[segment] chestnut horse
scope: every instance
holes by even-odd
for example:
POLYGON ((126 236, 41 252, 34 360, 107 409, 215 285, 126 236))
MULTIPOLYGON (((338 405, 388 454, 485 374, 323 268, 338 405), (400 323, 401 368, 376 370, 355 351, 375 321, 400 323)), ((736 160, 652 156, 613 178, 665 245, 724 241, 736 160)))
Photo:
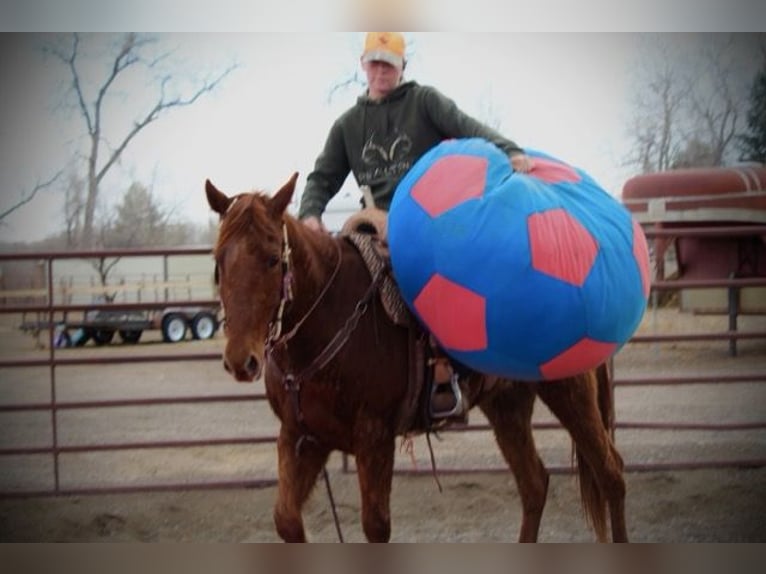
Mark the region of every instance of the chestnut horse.
MULTIPOLYGON (((348 240, 311 230, 286 212, 298 177, 296 173, 273 197, 257 192, 228 197, 207 180, 206 193, 210 208, 220 215, 220 231, 214 253, 220 298, 225 314, 224 368, 239 382, 250 382, 263 375, 269 404, 281 423, 278 438, 278 493, 273 515, 277 532, 284 541, 306 541, 301 510, 333 449, 355 456, 361 500, 362 527, 369 542, 390 540, 390 502, 397 433, 401 434, 400 413, 407 392, 409 340, 407 330, 388 319, 371 275, 358 250, 348 240)), ((531 421, 535 396, 539 396, 572 436, 584 511, 600 542, 607 539, 607 506, 613 541, 626 541, 623 464, 612 437, 613 402, 606 365, 596 370, 563 381, 534 383, 506 381, 476 373, 467 378, 465 397, 471 407, 478 406, 488 418, 500 449, 515 478, 524 509, 518 541, 536 541, 547 494, 549 477, 533 441, 531 421)))

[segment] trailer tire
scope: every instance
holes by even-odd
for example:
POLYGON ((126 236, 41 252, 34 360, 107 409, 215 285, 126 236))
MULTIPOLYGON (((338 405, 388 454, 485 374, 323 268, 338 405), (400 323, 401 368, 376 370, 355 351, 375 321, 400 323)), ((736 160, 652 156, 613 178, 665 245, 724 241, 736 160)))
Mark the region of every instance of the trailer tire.
POLYGON ((191 326, 192 335, 194 339, 203 340, 212 338, 218 327, 216 317, 210 313, 204 312, 196 314, 193 320, 191 326))
POLYGON ((108 344, 112 342, 115 332, 113 329, 93 329, 91 335, 96 345, 100 346, 108 344))
POLYGON ((118 333, 123 343, 131 344, 135 344, 139 341, 142 334, 142 331, 138 329, 132 330, 119 330, 118 333))
POLYGON ((81 347, 85 345, 91 338, 91 334, 88 329, 78 328, 74 332, 71 336, 72 343, 74 347, 81 347))
POLYGON ((175 313, 170 313, 163 318, 161 327, 162 331, 163 341, 167 342, 176 343, 181 341, 186 337, 187 324, 185 319, 182 315, 175 313))

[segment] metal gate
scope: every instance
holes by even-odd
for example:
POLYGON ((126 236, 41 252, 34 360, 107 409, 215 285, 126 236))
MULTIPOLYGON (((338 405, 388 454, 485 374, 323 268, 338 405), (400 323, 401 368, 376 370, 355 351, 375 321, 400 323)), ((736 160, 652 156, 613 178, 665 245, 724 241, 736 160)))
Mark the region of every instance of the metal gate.
MULTIPOLYGON (((0 353, 0 424, 7 431, 13 425, 21 432, 4 432, 0 442, 0 497, 12 497, 175 490, 255 487, 274 484, 276 460, 273 446, 276 440, 276 420, 254 432, 244 432, 239 428, 206 436, 178 436, 161 439, 134 440, 121 432, 115 414, 122 409, 152 409, 161 417, 172 409, 194 407, 196 413, 224 405, 227 410, 239 407, 268 409, 262 389, 220 393, 212 386, 197 394, 119 397, 108 399, 66 399, 61 396, 61 371, 71 367, 96 368, 107 366, 126 368, 141 364, 155 364, 159 376, 167 365, 213 365, 222 359, 219 351, 182 350, 180 344, 163 346, 161 351, 111 352, 111 348, 73 356, 69 350, 56 348, 54 342, 56 319, 65 313, 80 313, 90 309, 150 309, 163 307, 167 302, 117 302, 110 304, 88 305, 57 302, 53 266, 61 260, 112 257, 168 257, 211 254, 209 249, 128 250, 101 252, 0 254, 0 265, 25 260, 38 262, 45 269, 46 288, 25 293, 0 291, 0 310, 8 336, 13 337, 13 317, 33 313, 42 315, 48 324, 44 351, 28 352, 26 357, 0 353), (162 481, 150 476, 136 476, 128 483, 79 484, 64 476, 72 466, 67 457, 79 457, 77 465, 88 464, 88 456, 106 453, 130 455, 137 452, 157 451, 163 456, 194 456, 197 448, 256 448, 255 444, 268 446, 263 458, 271 460, 265 472, 255 470, 239 476, 162 481), (77 415, 85 424, 93 412, 107 421, 114 417, 111 434, 128 438, 105 440, 62 439, 62 421, 77 415), (30 399, 23 394, 24 371, 46 369, 47 390, 30 399), (14 418, 46 416, 45 439, 25 440, 24 423, 14 422, 14 418), (22 477, 47 475, 32 485, 22 477), (7 437, 19 434, 18 441, 7 437)), ((618 400, 622 389, 666 386, 695 388, 699 385, 761 385, 766 382, 766 369, 749 372, 709 375, 696 373, 670 376, 615 377, 614 384, 618 400)), ((621 420, 618 411, 617 432, 689 432, 712 431, 716 433, 766 431, 766 420, 741 422, 722 420, 717 423, 662 420, 621 420)), ((728 341, 732 352, 736 352, 736 341, 766 338, 766 330, 738 331, 734 309, 729 329, 717 332, 661 333, 633 337, 629 345, 661 345, 700 341, 728 341)), ((657 462, 626 459, 627 471, 683 469, 728 466, 766 466, 764 450, 756 447, 754 455, 700 461, 673 459, 657 462)), ((766 286, 766 277, 705 281, 654 281, 652 293, 683 288, 725 287, 733 294, 745 287, 766 286)), ((503 464, 482 465, 471 462, 440 467, 439 472, 452 473, 507 471, 503 464)), ((477 424, 451 428, 444 434, 489 432, 487 425, 477 424)), ((176 306, 206 306, 217 303, 213 298, 172 302, 176 306)), ((558 422, 542 420, 533 425, 540 431, 559 430, 558 422)), ((549 465, 553 473, 572 472, 568 464, 549 465)), ((428 468, 409 470, 398 467, 396 472, 431 472, 428 468)), ((686 229, 683 234, 708 233, 706 229, 686 229)), ((749 229, 766 237, 766 226, 749 229)), ((664 232, 648 231, 649 238, 664 232)), ((341 462, 348 469, 348 460, 341 462)))

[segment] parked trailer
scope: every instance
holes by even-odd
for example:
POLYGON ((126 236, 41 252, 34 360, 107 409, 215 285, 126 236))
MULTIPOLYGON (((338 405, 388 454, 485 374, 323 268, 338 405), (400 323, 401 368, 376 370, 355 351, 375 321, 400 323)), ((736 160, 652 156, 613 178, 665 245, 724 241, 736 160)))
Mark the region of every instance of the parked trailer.
MULTIPOLYGON (((210 307, 168 307, 152 311, 132 310, 98 310, 86 311, 82 321, 68 320, 54 322, 54 344, 59 347, 81 346, 92 340, 97 345, 111 344, 116 333, 123 343, 137 343, 145 330, 160 330, 164 342, 174 343, 183 341, 190 332, 193 339, 205 340, 213 337, 219 328, 218 309, 210 307)), ((24 322, 21 326, 22 330, 35 332, 50 328, 50 322, 24 322)))
MULTIPOLYGON (((637 175, 626 181, 622 193, 623 203, 646 229, 663 230, 663 235, 656 235, 653 244, 657 268, 657 279, 665 280, 665 253, 672 248, 679 280, 708 280, 734 278, 756 278, 766 276, 766 236, 762 231, 766 221, 766 166, 744 165, 735 167, 689 168, 637 175), (708 232, 687 234, 684 230, 708 228, 708 232)), ((680 289, 680 309, 699 313, 730 314, 734 311, 741 314, 766 314, 766 289, 762 287, 741 287, 733 293, 731 288, 680 289)))

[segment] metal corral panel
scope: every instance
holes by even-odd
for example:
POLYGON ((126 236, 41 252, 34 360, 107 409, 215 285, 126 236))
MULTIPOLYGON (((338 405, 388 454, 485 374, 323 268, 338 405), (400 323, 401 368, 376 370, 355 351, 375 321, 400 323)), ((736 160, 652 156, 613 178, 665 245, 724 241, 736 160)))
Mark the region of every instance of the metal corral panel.
MULTIPOLYGON (((707 289, 688 289, 680 290, 680 305, 682 310, 699 313, 722 314, 728 313, 728 294, 726 288, 711 288, 707 289)), ((766 287, 748 287, 740 290, 739 299, 738 314, 766 314, 766 287)))

